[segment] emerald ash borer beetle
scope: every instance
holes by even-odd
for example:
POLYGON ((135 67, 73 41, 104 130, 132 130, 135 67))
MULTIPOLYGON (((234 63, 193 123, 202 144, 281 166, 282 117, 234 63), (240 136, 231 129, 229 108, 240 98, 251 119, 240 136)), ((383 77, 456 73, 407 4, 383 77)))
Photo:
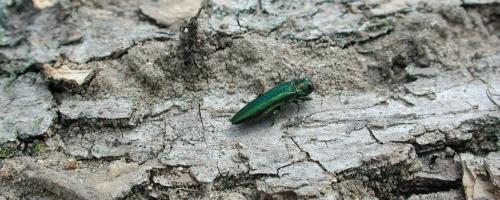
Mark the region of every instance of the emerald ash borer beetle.
POLYGON ((249 103, 233 116, 230 120, 232 124, 238 124, 249 120, 263 117, 273 113, 278 110, 281 110, 283 106, 291 102, 298 103, 299 99, 301 101, 312 100, 308 96, 313 90, 313 85, 309 78, 304 78, 302 79, 296 79, 288 81, 283 82, 266 92, 249 103))

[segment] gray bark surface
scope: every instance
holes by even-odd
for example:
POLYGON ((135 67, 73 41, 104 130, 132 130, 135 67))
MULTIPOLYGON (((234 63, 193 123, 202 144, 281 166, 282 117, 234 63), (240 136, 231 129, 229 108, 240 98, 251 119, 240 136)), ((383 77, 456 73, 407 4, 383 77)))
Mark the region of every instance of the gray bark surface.
POLYGON ((417 0, 392 0, 384 1, 362 0, 324 1, 219 0, 205 1, 153 0, 135 1, 12 0, 0 3, 0 199, 337 199, 500 199, 500 2, 493 0, 417 0), (313 100, 285 106, 278 114, 253 122, 233 126, 229 120, 240 108, 279 82, 308 76, 314 83, 313 100))

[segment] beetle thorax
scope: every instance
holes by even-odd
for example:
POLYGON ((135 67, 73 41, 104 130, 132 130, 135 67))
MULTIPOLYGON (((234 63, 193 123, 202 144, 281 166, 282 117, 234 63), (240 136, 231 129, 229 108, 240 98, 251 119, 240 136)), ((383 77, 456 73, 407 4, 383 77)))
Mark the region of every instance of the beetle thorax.
POLYGON ((300 96, 306 96, 310 94, 313 90, 312 84, 309 79, 305 78, 304 79, 296 80, 298 81, 294 82, 294 86, 297 92, 297 95, 300 96))

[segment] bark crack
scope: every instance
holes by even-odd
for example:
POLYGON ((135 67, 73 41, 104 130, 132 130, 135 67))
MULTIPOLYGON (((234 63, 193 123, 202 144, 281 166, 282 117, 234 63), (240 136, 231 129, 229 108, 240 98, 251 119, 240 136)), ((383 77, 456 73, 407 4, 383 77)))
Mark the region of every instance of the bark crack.
MULTIPOLYGON (((313 162, 315 162, 325 173, 330 174, 332 173, 327 170, 327 169, 322 163, 316 160, 312 159, 309 153, 310 152, 305 151, 295 140, 293 137, 290 137, 291 141, 295 144, 300 151, 306 154, 306 161, 313 162)), ((278 170, 279 172, 279 169, 285 167, 285 166, 278 168, 278 170)), ((299 162, 303 162, 304 160, 300 161, 297 161, 299 162)), ((292 163, 287 166, 294 164, 294 163, 292 163)))
POLYGON ((371 137, 379 144, 385 144, 377 138, 374 134, 370 127, 366 126, 367 129, 370 134, 371 137))
POLYGON ((495 105, 500 108, 500 104, 499 104, 494 100, 493 96, 497 96, 497 94, 492 94, 490 90, 490 89, 489 85, 487 89, 486 88, 486 93, 489 100, 495 105))

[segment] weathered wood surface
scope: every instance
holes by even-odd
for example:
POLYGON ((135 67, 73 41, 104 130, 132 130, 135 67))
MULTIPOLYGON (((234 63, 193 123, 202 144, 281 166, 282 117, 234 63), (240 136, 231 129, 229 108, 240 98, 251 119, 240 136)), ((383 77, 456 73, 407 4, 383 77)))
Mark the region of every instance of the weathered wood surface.
POLYGON ((295 1, 285 3, 265 0, 213 1, 109 1, 104 2, 55 0, 51 1, 26 0, 21 5, 8 1, 0 4, 0 152, 0 198, 135 199, 139 198, 240 199, 282 198, 315 199, 391 199, 398 198, 421 199, 494 199, 500 196, 500 69, 500 6, 498 1, 420 0, 362 1, 295 1), (313 79, 316 90, 311 101, 288 106, 273 119, 235 126, 228 121, 245 104, 278 82, 307 75, 313 79))

